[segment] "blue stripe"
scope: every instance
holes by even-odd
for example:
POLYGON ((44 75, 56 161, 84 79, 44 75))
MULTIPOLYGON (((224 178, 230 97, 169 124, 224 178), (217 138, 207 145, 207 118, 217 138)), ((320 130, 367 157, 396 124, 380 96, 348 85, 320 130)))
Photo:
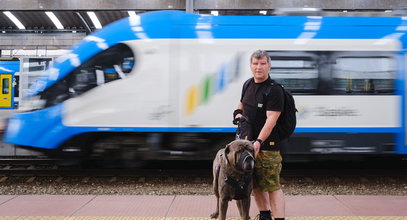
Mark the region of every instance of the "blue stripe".
MULTIPOLYGON (((132 132, 171 132, 202 133, 232 133, 236 132, 236 127, 68 127, 74 130, 79 130, 82 132, 132 132)), ((346 127, 326 128, 320 127, 322 128, 296 128, 294 132, 297 133, 397 133, 401 131, 401 128, 385 127, 380 127, 376 128, 366 127, 357 128, 353 127, 346 127)))
POLYGON ((0 69, 0 74, 11 74, 17 72, 19 72, 20 68, 20 61, 0 61, 0 67, 3 67, 1 68, 0 69))
MULTIPOLYGON (((4 138, 6 142, 12 143, 20 145, 31 146, 48 149, 52 149, 57 148, 60 144, 78 134, 89 132, 166 132, 195 133, 233 133, 236 131, 236 127, 71 127, 63 125, 61 116, 63 105, 59 104, 48 108, 37 111, 15 114, 10 118, 6 133, 4 138)), ((380 128, 344 128, 296 128, 295 132, 300 133, 402 133, 402 128, 390 128, 386 127, 380 128)))
POLYGON ((401 101, 401 126, 400 131, 396 136, 396 143, 395 152, 398 154, 407 154, 407 146, 405 145, 406 139, 406 123, 405 125, 406 119, 406 100, 405 93, 406 95, 405 81, 406 65, 405 61, 406 57, 404 56, 405 52, 398 52, 399 56, 397 57, 399 66, 397 66, 398 72, 397 80, 395 82, 397 94, 399 94, 402 96, 401 101))
POLYGON ((333 128, 297 128, 295 129, 295 133, 397 133, 401 131, 401 128, 397 127, 379 127, 375 128, 369 127, 357 127, 359 128, 351 127, 337 127, 333 128))

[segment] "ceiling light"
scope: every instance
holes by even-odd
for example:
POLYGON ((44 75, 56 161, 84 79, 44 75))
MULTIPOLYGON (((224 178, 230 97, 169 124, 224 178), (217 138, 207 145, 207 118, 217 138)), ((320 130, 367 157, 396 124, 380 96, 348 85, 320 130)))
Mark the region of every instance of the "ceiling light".
POLYGON ((211 14, 215 16, 218 16, 219 14, 219 12, 215 10, 210 12, 212 13, 211 14))
POLYGON ((16 26, 20 29, 26 29, 24 25, 9 11, 5 11, 3 12, 16 26))
POLYGON ((46 14, 51 20, 57 28, 58 29, 64 29, 63 25, 61 23, 58 18, 57 18, 53 12, 48 11, 44 13, 46 13, 46 14))
POLYGON ((267 15, 267 11, 265 10, 261 10, 260 9, 259 14, 266 15, 267 15))
POLYGON ((137 16, 136 12, 134 11, 128 11, 129 17, 132 17, 133 18, 137 16))
POLYGON ((90 18, 96 29, 101 29, 102 27, 102 26, 95 13, 90 11, 87 12, 87 13, 90 18))

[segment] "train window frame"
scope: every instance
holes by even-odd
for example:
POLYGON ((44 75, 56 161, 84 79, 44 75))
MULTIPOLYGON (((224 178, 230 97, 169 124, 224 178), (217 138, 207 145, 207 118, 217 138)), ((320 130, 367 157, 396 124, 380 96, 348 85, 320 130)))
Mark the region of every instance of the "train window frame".
POLYGON ((66 100, 72 98, 79 96, 97 87, 117 80, 124 79, 134 72, 136 57, 134 52, 131 47, 123 43, 119 43, 110 47, 107 49, 95 55, 79 66, 58 82, 53 85, 42 92, 40 94, 41 99, 45 100, 45 107, 53 106, 66 100), (131 68, 124 69, 122 66, 125 59, 129 63, 130 57, 133 62, 131 68), (108 75, 112 75, 112 72, 105 72, 106 68, 110 71, 116 71, 116 76, 112 77, 108 75))
POLYGON ((394 53, 388 52, 378 52, 377 54, 365 53, 361 52, 352 54, 351 52, 336 54, 335 61, 335 65, 339 65, 337 60, 346 59, 352 59, 359 64, 354 66, 354 69, 349 69, 345 70, 338 68, 335 66, 332 67, 332 77, 335 94, 358 95, 393 95, 396 91, 395 84, 397 72, 397 60, 394 53), (357 71, 356 69, 360 69, 363 63, 370 68, 375 63, 388 63, 385 65, 389 65, 390 70, 381 70, 377 68, 375 71, 357 71), (338 72, 340 71, 346 72, 344 74, 338 72), (338 88, 338 84, 342 84, 342 86, 338 88), (342 78, 337 77, 342 74, 342 78), (376 60, 381 62, 372 62, 376 60), (383 62, 384 59, 387 62, 383 62), (345 77, 346 73, 348 77, 345 77))
POLYGON ((305 51, 268 51, 268 55, 270 56, 271 64, 271 68, 269 72, 270 77, 277 82, 283 85, 288 90, 293 94, 298 94, 302 95, 311 94, 317 94, 317 87, 319 76, 319 72, 316 70, 318 57, 314 52, 305 51), (283 62, 287 64, 286 66, 282 66, 283 62), (280 65, 276 67, 276 63, 279 63, 280 65), (304 64, 302 66, 298 65, 300 63, 304 64), (298 76, 303 76, 302 78, 298 78, 298 76))
MULTIPOLYGON (((373 54, 369 51, 268 51, 271 61, 271 67, 269 74, 271 78, 281 84, 294 95, 392 95, 396 93, 396 79, 398 66, 396 53, 391 51, 378 51, 373 54), (345 58, 359 59, 382 58, 386 58, 391 70, 387 71, 389 76, 389 80, 384 79, 386 76, 381 75, 381 73, 376 73, 376 78, 367 78, 353 79, 352 82, 358 84, 358 88, 364 88, 360 91, 353 91, 349 89, 338 87, 338 85, 344 85, 344 82, 338 81, 337 74, 338 59, 345 58), (276 60, 292 61, 296 62, 300 60, 308 60, 312 64, 304 62, 302 66, 297 63, 292 63, 285 66, 279 63, 280 66, 274 67, 272 62, 276 60), (380 85, 376 87, 372 85, 380 85)), ((374 76, 374 70, 364 76, 374 76)))

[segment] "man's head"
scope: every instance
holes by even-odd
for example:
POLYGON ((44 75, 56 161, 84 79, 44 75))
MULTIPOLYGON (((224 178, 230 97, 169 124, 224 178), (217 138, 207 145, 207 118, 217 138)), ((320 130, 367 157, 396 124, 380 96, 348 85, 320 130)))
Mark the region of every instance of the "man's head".
POLYGON ((270 58, 265 50, 257 50, 251 55, 250 62, 250 67, 254 77, 254 79, 256 83, 265 81, 268 77, 268 73, 271 67, 270 58))

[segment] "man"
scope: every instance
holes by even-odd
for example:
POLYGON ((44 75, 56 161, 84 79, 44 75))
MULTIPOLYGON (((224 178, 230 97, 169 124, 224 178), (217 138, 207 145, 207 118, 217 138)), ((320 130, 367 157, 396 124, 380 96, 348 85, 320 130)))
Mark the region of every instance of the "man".
POLYGON ((285 197, 280 185, 281 160, 280 147, 278 141, 278 135, 273 130, 282 111, 284 106, 284 94, 281 87, 277 86, 272 86, 268 96, 264 97, 263 92, 266 87, 270 86, 271 80, 268 73, 271 67, 270 59, 266 51, 258 50, 251 55, 250 62, 250 66, 253 76, 245 87, 239 104, 234 113, 235 120, 243 116, 247 117, 250 123, 252 137, 250 138, 255 140, 254 145, 256 161, 255 168, 253 194, 258 208, 260 212, 259 217, 262 220, 272 219, 270 210, 271 209, 275 220, 285 219, 285 197))

